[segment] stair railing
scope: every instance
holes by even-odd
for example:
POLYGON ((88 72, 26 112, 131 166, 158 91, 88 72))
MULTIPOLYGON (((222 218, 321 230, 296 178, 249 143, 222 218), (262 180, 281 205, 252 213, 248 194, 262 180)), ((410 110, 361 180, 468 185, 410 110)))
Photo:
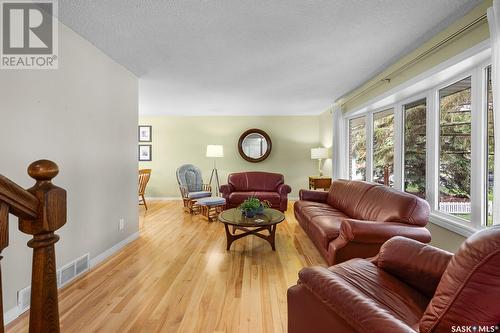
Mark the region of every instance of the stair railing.
MULTIPOLYGON (((0 174, 0 252, 8 246, 8 221, 9 213, 19 217, 19 230, 34 237, 27 243, 33 250, 29 328, 29 333, 50 332, 60 332, 59 322, 58 299, 55 252, 55 243, 59 240, 59 236, 53 233, 66 223, 66 191, 52 184, 52 180, 59 172, 58 166, 54 162, 47 160, 40 160, 32 163, 28 168, 28 173, 36 182, 34 186, 26 190, 0 174)), ((0 275, 0 318, 2 325, 0 325, 0 333, 4 332, 2 293, 0 275)))

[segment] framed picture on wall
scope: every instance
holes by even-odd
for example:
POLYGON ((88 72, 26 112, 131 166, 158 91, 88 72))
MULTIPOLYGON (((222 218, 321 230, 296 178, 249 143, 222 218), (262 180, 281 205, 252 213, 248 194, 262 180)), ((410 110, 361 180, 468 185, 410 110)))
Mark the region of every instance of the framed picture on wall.
POLYGON ((152 145, 139 145, 138 148, 138 160, 141 161, 152 161, 152 145))
POLYGON ((152 140, 152 126, 148 125, 139 125, 138 128, 138 138, 139 142, 151 142, 152 140))

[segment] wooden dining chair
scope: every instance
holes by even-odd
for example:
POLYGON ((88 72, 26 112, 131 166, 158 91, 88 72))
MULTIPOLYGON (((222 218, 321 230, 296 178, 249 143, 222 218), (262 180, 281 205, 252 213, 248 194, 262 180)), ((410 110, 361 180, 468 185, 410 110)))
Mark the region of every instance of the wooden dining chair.
POLYGON ((140 169, 139 172, 139 186, 138 190, 139 200, 139 205, 143 204, 144 205, 146 210, 147 210, 147 204, 144 195, 148 181, 149 181, 151 173, 151 169, 140 169))

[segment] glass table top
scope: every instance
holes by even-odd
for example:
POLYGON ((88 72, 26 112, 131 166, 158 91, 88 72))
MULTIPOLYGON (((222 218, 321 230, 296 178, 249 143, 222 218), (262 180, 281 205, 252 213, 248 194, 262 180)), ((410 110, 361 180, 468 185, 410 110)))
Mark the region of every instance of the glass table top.
POLYGON ((283 213, 275 209, 268 208, 264 209, 263 213, 250 218, 245 217, 238 208, 233 208, 223 211, 219 216, 219 220, 224 223, 232 225, 241 226, 264 226, 276 224, 282 222, 285 218, 283 213))

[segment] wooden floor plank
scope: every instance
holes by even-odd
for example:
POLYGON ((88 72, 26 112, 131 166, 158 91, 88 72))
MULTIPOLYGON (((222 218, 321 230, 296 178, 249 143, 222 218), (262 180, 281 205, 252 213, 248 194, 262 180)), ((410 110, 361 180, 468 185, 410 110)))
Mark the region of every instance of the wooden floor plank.
MULTIPOLYGON (((242 238, 233 243, 230 251, 225 250, 226 244, 224 226, 218 222, 209 223, 201 218, 184 213, 181 201, 153 201, 148 204, 148 212, 141 206, 140 217, 140 238, 106 261, 60 291, 61 332, 252 332, 286 332, 287 322, 286 292, 288 287, 296 283, 298 271, 305 266, 326 264, 293 216, 293 209, 291 203, 286 215, 286 220, 277 226, 276 251, 272 251, 268 242, 253 236, 242 238)), ((24 314, 7 327, 6 332, 28 332, 28 314, 24 314)))

